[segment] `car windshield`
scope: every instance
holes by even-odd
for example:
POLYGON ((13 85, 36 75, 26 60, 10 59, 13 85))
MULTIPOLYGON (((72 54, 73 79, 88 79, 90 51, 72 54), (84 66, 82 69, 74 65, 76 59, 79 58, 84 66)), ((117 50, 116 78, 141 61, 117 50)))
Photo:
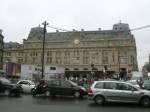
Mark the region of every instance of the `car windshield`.
POLYGON ((5 84, 9 84, 11 82, 9 80, 3 77, 0 77, 0 81, 5 84))
POLYGON ((72 85, 77 86, 77 84, 71 81, 69 81, 72 85))
POLYGON ((31 85, 35 85, 35 83, 31 81, 30 82, 31 85))

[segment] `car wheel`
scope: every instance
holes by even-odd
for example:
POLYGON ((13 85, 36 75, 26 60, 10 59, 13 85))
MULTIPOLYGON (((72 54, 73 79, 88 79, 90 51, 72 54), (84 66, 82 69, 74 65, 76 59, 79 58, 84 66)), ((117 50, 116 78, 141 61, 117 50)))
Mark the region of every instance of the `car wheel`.
POLYGON ((30 92, 32 93, 30 94, 33 94, 35 90, 33 87, 30 92))
POLYGON ((141 105, 145 107, 148 107, 150 104, 150 98, 148 97, 143 97, 140 102, 141 105))
POLYGON ((12 95, 11 94, 10 90, 5 90, 5 93, 4 94, 8 96, 12 95))
POLYGON ((48 90, 45 91, 45 96, 50 96, 50 91, 48 90))
POLYGON ((80 98, 80 92, 75 92, 74 94, 75 98, 80 98))
POLYGON ((36 96, 36 91, 37 90, 33 89, 31 91, 32 96, 36 96))
POLYGON ((103 96, 98 96, 100 95, 96 96, 94 100, 96 104, 100 105, 104 104, 104 100, 105 101, 103 96))

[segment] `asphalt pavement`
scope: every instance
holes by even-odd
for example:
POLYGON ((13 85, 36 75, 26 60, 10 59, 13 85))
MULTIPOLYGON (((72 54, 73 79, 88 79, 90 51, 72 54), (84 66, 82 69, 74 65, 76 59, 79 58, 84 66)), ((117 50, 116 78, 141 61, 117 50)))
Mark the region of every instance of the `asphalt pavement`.
POLYGON ((39 96, 37 97, 33 97, 30 95, 24 95, 20 97, 10 97, 0 96, 0 112, 149 112, 150 110, 150 108, 143 108, 136 104, 126 104, 116 103, 106 104, 102 106, 100 106, 88 101, 86 98, 82 99, 77 99, 70 97, 60 97, 52 98, 39 96))

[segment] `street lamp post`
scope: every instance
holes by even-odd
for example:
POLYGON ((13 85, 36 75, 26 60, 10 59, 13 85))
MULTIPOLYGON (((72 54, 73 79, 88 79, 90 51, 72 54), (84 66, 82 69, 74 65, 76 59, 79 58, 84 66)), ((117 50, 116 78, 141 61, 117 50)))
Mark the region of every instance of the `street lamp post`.
POLYGON ((91 63, 91 71, 92 79, 94 79, 95 72, 93 71, 94 69, 94 65, 95 64, 91 63))
POLYGON ((118 54, 118 71, 120 74, 120 56, 118 54))
POLYGON ((7 59, 5 62, 6 66, 5 64, 5 75, 8 76, 9 75, 8 72, 8 65, 9 61, 7 59))
POLYGON ((43 44, 42 57, 42 80, 44 77, 44 59, 45 47, 45 40, 46 30, 46 26, 49 24, 45 21, 46 22, 42 23, 44 26, 43 39, 43 44))
POLYGON ((0 69, 3 69, 4 61, 3 63, 4 59, 3 56, 4 58, 4 36, 2 34, 2 30, 0 28, 0 37, 3 39, 0 40, 1 42, 0 53, 1 51, 0 62, 0 69))
POLYGON ((136 70, 135 69, 134 57, 135 56, 130 57, 132 58, 132 71, 136 70))

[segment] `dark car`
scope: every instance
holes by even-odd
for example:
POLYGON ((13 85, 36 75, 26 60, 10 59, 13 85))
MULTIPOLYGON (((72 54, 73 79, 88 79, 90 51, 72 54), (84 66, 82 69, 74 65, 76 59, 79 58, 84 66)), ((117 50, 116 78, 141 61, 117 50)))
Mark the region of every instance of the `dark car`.
POLYGON ((0 94, 3 94, 9 96, 20 96, 22 92, 22 87, 19 85, 15 84, 11 84, 9 80, 3 77, 0 77, 0 94))
POLYGON ((150 90, 150 80, 145 80, 143 84, 143 88, 147 90, 150 90))
POLYGON ((77 98, 81 98, 86 95, 87 95, 87 92, 85 88, 81 86, 79 86, 73 82, 72 81, 64 80, 52 79, 54 80, 44 80, 40 81, 40 82, 36 87, 32 94, 34 96, 38 94, 44 94, 46 96, 53 96, 58 95, 69 96, 73 96, 77 98))

